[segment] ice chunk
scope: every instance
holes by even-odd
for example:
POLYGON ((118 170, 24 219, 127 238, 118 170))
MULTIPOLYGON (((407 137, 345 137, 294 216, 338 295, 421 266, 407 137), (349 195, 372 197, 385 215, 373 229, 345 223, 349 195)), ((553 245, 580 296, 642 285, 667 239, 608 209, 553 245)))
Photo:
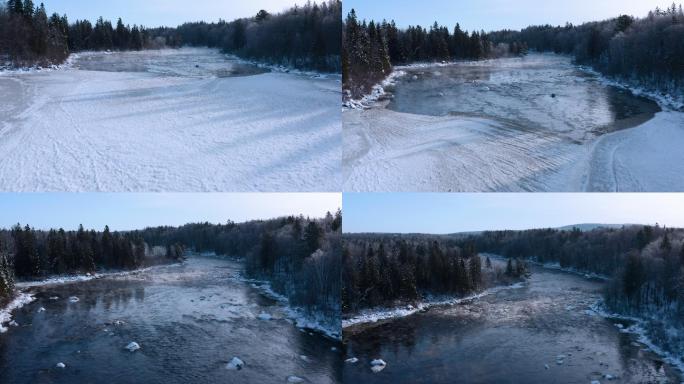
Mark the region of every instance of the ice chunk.
POLYGON ((355 357, 352 357, 345 360, 346 363, 354 364, 358 362, 359 360, 359 359, 355 357))
POLYGON ((20 325, 14 320, 13 320, 9 322, 9 325, 12 326, 16 327, 20 325))
POLYGON ((373 373, 377 373, 381 371, 386 368, 387 363, 384 360, 380 359, 375 359, 371 361, 371 369, 373 373))
POLYGON ((64 363, 60 362, 56 364, 56 367, 59 368, 64 368, 67 366, 64 363))
POLYGON ((611 374, 606 373, 606 374, 603 375, 603 378, 607 380, 615 380, 617 377, 611 374))
POLYGON ((71 296, 70 298, 69 296, 69 302, 74 303, 78 302, 79 300, 79 298, 75 296, 71 296))
POLYGON ((140 347, 138 343, 134 342, 130 342, 125 348, 129 350, 131 352, 133 352, 139 349, 140 349, 140 347))
POLYGON ((258 319, 263 320, 271 320, 272 318, 272 316, 270 314, 263 312, 258 315, 258 319))
POLYGON ((601 384, 600 381, 596 380, 592 380, 591 383, 592 384, 601 384))
POLYGON ((244 367, 245 363, 241 359, 237 357, 233 357, 227 365, 226 368, 230 370, 240 370, 244 367))
POLYGON ((52 300, 57 300, 60 298, 57 296, 53 296, 48 299, 52 300))
POLYGON ((38 313, 46 311, 45 310, 45 308, 44 307, 40 307, 38 310, 38 313))
POLYGON ((337 348, 333 346, 333 348, 332 346, 330 350, 334 352, 335 351, 337 351, 337 348))
POLYGON ((125 322, 121 320, 116 320, 112 323, 116 326, 119 326, 125 324, 125 322))
POLYGON ((304 379, 297 376, 292 375, 287 378, 287 382, 290 383, 303 383, 304 381, 304 379))
POLYGON ((306 362, 310 362, 310 360, 308 356, 304 355, 300 355, 300 357, 299 355, 300 359, 306 362))

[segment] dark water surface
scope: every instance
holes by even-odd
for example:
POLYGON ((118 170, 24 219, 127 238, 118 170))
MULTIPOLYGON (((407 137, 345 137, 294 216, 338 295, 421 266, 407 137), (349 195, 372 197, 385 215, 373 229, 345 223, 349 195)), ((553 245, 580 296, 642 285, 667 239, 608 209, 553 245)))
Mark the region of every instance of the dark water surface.
POLYGON ((510 127, 524 131, 532 130, 566 136, 580 142, 604 133, 636 126, 652 118, 660 109, 655 102, 622 89, 602 84, 596 77, 581 70, 570 62, 570 58, 551 54, 531 54, 525 57, 463 63, 445 66, 406 69, 407 74, 398 79, 396 85, 388 89, 393 97, 387 108, 396 111, 435 116, 459 115, 490 118, 504 123, 510 127))
POLYGON ((524 288, 505 290, 464 305, 436 307, 425 313, 420 313, 372 327, 345 329, 346 355, 360 358, 357 364, 345 364, 343 375, 347 383, 569 383, 588 384, 592 381, 624 383, 680 383, 681 379, 675 370, 635 341, 634 336, 619 332, 615 324, 586 309, 600 298, 602 283, 560 272, 555 272, 535 267, 531 278, 524 288), (380 358, 387 362, 387 367, 379 373, 371 373, 370 360, 380 358), (606 374, 619 377, 615 382, 605 379, 606 374))
POLYGON ((37 300, 15 312, 14 318, 19 324, 0 336, 0 383, 285 383, 291 374, 312 383, 336 383, 341 381, 340 345, 318 334, 298 329, 284 317, 284 307, 249 285, 234 278, 241 267, 233 261, 199 257, 189 259, 185 264, 160 267, 136 275, 34 289, 37 300), (225 366, 235 355, 247 363, 241 371, 230 371, 225 366), (131 353, 123 347, 132 341, 139 343, 142 349, 131 353), (260 313, 272 314, 274 320, 258 320, 260 313), (62 361, 67 367, 61 370, 55 366, 62 361), (80 299, 74 303, 68 301, 72 295, 80 299))

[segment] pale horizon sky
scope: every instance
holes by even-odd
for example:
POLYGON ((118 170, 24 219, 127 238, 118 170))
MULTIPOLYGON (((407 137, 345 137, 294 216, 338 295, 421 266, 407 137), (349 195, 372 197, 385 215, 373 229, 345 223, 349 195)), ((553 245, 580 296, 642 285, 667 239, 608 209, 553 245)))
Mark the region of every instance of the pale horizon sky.
POLYGON ((106 224, 113 230, 131 230, 163 225, 176 226, 193 222, 225 223, 229 219, 235 222, 240 222, 256 219, 268 219, 283 216, 300 214, 313 217, 323 217, 327 211, 334 213, 341 205, 341 194, 337 193, 0 193, 0 228, 6 229, 18 223, 27 224, 37 229, 63 228, 67 230, 77 229, 79 224, 83 224, 86 229, 102 230, 106 224))
MULTIPOLYGON (((66 14, 70 21, 78 19, 86 19, 93 22, 100 16, 115 23, 120 16, 124 23, 132 25, 136 24, 148 27, 168 26, 175 27, 185 22, 202 21, 215 22, 221 19, 229 21, 239 18, 255 16, 259 10, 264 9, 272 13, 279 13, 298 3, 302 4, 303 0, 260 0, 238 1, 196 0, 191 1, 171 0, 148 0, 144 1, 128 0, 95 1, 85 0, 42 0, 49 14, 56 12, 61 15, 66 14)), ((40 4, 41 0, 33 0, 36 5, 40 4)))
POLYGON ((670 227, 684 227, 684 194, 616 193, 568 193, 562 194, 548 193, 345 193, 343 197, 343 232, 348 233, 370 232, 393 233, 418 233, 441 234, 488 230, 552 228, 576 224, 596 223, 603 224, 658 224, 670 227))
POLYGON ((506 29, 518 30, 531 25, 549 24, 554 25, 564 25, 567 21, 577 25, 585 22, 602 20, 625 14, 644 18, 649 11, 659 7, 663 9, 672 5, 672 0, 524 0, 513 1, 507 0, 387 0, 343 0, 343 17, 346 17, 349 11, 354 8, 359 19, 374 20, 378 21, 394 19, 398 26, 404 28, 410 25, 428 27, 436 21, 440 24, 448 26, 450 31, 458 22, 465 31, 482 30, 488 31, 506 29))

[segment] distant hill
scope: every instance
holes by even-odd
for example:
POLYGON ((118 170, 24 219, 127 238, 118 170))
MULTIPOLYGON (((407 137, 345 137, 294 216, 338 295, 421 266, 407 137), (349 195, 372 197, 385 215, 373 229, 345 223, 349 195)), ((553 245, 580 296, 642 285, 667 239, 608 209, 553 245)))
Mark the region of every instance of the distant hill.
POLYGON ((584 232, 593 230, 599 228, 613 228, 618 229, 624 226, 632 226, 637 224, 609 224, 587 223, 580 223, 582 224, 577 224, 564 226, 555 228, 561 230, 566 230, 570 231, 574 228, 578 228, 580 230, 584 232))

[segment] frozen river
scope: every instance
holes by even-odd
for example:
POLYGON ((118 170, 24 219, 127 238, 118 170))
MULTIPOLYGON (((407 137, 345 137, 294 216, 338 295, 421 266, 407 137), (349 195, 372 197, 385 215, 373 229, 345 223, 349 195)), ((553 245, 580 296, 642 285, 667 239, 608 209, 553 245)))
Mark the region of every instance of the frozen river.
POLYGON ((64 69, 23 73, 0 73, 0 185, 3 191, 292 191, 339 191, 341 182, 341 128, 339 102, 341 92, 339 78, 267 71, 234 59, 211 49, 185 48, 176 50, 78 54, 71 58, 71 65, 64 69))
POLYGON ((593 381, 627 383, 680 383, 682 379, 676 369, 668 365, 642 345, 636 342, 634 336, 620 332, 616 324, 586 309, 600 299, 603 282, 588 280, 576 275, 532 267, 533 274, 523 288, 503 290, 463 305, 434 307, 425 313, 420 313, 375 325, 361 325, 345 329, 346 353, 359 359, 357 364, 346 363, 343 373, 346 382, 381 383, 564 383, 588 384, 593 381), (387 362, 386 368, 377 374, 370 371, 370 360, 380 358, 387 362))
POLYGON ((32 289, 37 299, 16 312, 13 317, 19 325, 0 335, 0 383, 80 383, 105 382, 128 383, 284 383, 292 375, 313 383, 338 383, 341 379, 340 344, 316 333, 297 329, 285 316, 285 308, 256 289, 236 278, 240 265, 228 260, 195 257, 182 264, 160 267, 134 275, 32 289), (226 365, 235 355, 246 363, 242 370, 227 370, 226 365), (133 340, 142 348, 132 353, 124 348, 133 340), (259 314, 272 315, 272 320, 259 320, 259 314), (66 368, 57 368, 59 362, 65 363, 66 368), (70 297, 77 297, 79 302, 71 302, 70 297))
POLYGON ((668 191, 684 190, 684 179, 672 176, 683 169, 677 161, 684 159, 677 147, 684 142, 684 113, 662 110, 656 102, 626 90, 608 85, 598 77, 574 65, 568 57, 549 54, 531 54, 525 57, 441 65, 422 65, 399 68, 394 83, 385 87, 386 97, 365 110, 347 110, 343 113, 344 127, 344 190, 355 191, 668 191))

